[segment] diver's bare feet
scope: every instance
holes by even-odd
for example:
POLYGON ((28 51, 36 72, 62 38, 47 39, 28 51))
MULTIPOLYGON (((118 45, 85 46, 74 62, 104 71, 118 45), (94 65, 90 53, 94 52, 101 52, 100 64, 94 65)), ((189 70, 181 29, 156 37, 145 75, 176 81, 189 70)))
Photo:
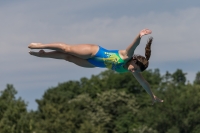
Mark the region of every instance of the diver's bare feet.
POLYGON ((148 29, 145 29, 141 30, 139 34, 140 36, 141 37, 145 35, 153 33, 152 32, 152 31, 148 29))
POLYGON ((28 47, 28 48, 33 49, 37 49, 41 48, 41 44, 43 43, 31 43, 28 47))
POLYGON ((29 51, 30 56, 31 55, 41 57, 44 53, 45 55, 45 51, 43 50, 38 51, 40 52, 29 51))

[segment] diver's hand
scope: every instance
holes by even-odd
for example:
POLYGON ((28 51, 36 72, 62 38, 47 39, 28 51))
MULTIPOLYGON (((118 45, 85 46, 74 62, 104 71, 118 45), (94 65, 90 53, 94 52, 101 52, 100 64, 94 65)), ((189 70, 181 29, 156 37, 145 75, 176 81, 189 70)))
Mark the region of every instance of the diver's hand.
POLYGON ((145 35, 151 34, 153 32, 149 29, 144 29, 142 30, 141 30, 139 34, 140 36, 140 38, 145 35))
POLYGON ((164 101, 158 98, 154 95, 154 97, 152 99, 152 105, 154 105, 154 103, 158 102, 162 102, 164 101))

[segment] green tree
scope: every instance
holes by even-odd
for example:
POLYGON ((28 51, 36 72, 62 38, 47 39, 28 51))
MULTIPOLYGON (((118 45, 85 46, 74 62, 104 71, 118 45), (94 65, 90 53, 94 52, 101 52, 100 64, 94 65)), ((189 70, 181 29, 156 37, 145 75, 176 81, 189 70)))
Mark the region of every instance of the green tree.
POLYGON ((200 79, 200 72, 197 73, 193 84, 186 84, 186 74, 181 69, 177 69, 173 74, 167 71, 164 75, 160 75, 159 69, 152 70, 150 69, 143 72, 142 74, 149 84, 154 93, 160 98, 164 100, 164 103, 158 103, 152 106, 150 97, 136 80, 131 73, 125 73, 121 74, 108 70, 96 75, 92 75, 91 78, 81 78, 80 81, 70 81, 58 84, 58 86, 50 88, 44 93, 43 98, 35 101, 38 103, 38 110, 27 112, 27 104, 20 98, 14 97, 17 93, 13 86, 8 84, 5 90, 1 91, 0 100, 0 133, 57 133, 114 133, 189 133, 200 133, 200 124, 199 120, 200 116, 200 79))
POLYGON ((137 122, 135 118, 135 114, 136 114, 138 110, 136 109, 138 108, 137 104, 133 95, 127 94, 124 91, 110 90, 97 94, 96 100, 95 98, 94 100, 89 97, 89 95, 80 95, 76 98, 71 100, 69 104, 76 105, 73 110, 80 110, 80 108, 83 115, 84 113, 86 117, 84 118, 88 123, 89 127, 94 127, 95 125, 99 129, 105 133, 113 133, 117 132, 122 133, 126 133, 133 132, 133 128, 137 126, 137 122))
POLYGON ((200 102, 199 104, 200 96, 200 86, 194 86, 189 84, 187 85, 183 85, 179 86, 179 89, 176 89, 178 85, 172 84, 168 84, 167 88, 163 91, 161 91, 159 95, 164 97, 164 103, 160 104, 157 104, 153 106, 146 106, 143 111, 139 115, 141 123, 151 127, 156 130, 160 133, 174 133, 172 132, 180 133, 184 133, 193 132, 199 131, 199 127, 200 121, 199 123, 200 113, 199 115, 200 107, 200 102))
POLYGON ((47 133, 57 132, 61 133, 68 132, 68 133, 81 132, 91 133, 95 131, 101 133, 118 131, 123 133, 127 133, 131 130, 137 125, 136 120, 134 116, 137 111, 137 105, 133 94, 128 94, 121 89, 117 90, 103 88, 102 90, 108 90, 106 91, 100 91, 102 86, 106 87, 106 84, 101 75, 93 76, 92 75, 91 79, 83 78, 82 77, 81 82, 75 81, 71 81, 61 84, 56 87, 48 89, 43 96, 42 100, 37 100, 38 106, 38 111, 37 109, 36 114, 35 120, 40 121, 36 123, 37 132, 40 133, 40 132, 47 133), (90 84, 96 85, 93 83, 98 83, 96 87, 92 86, 86 91, 86 87, 90 84))
POLYGON ((196 84, 200 85, 200 72, 197 72, 194 82, 194 84, 196 84))
POLYGON ((35 123, 36 121, 36 131, 39 133, 54 133, 56 132, 63 133, 67 132, 72 133, 75 131, 69 129, 75 129, 76 125, 72 122, 76 121, 80 120, 79 116, 79 112, 73 112, 70 108, 68 104, 68 101, 73 98, 80 94, 80 83, 77 81, 69 81, 67 82, 58 84, 58 86, 57 87, 49 88, 44 94, 42 99, 40 100, 35 100, 38 104, 38 109, 36 112, 35 123))
POLYGON ((21 98, 16 99, 15 96, 17 93, 18 92, 14 89, 13 85, 8 84, 5 90, 1 91, 0 102, 0 132, 3 133, 28 133, 32 131, 32 129, 31 127, 33 123, 31 123, 31 119, 27 119, 28 117, 28 113, 26 109, 27 105, 21 98))
POLYGON ((178 85, 182 85, 185 84, 186 80, 186 76, 184 76, 188 73, 182 73, 184 72, 180 69, 177 69, 172 75, 173 80, 174 84, 178 85))

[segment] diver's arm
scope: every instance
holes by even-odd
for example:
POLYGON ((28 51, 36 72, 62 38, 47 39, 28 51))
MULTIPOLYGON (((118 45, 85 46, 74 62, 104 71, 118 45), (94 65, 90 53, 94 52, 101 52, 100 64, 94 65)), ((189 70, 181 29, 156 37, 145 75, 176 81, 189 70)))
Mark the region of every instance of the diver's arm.
POLYGON ((142 73, 137 72, 133 72, 133 75, 140 84, 146 91, 151 97, 153 100, 154 96, 154 95, 150 88, 150 87, 149 83, 145 80, 141 74, 142 73))
POLYGON ((146 91, 151 97, 154 105, 155 102, 162 102, 164 101, 160 99, 155 96, 151 90, 150 87, 149 83, 143 78, 142 74, 138 72, 134 72, 133 74, 136 79, 146 91))
POLYGON ((126 55, 126 57, 131 58, 133 55, 136 48, 139 44, 142 36, 149 34, 153 33, 152 32, 152 31, 148 29, 144 29, 140 31, 140 32, 136 37, 132 43, 127 47, 123 56, 126 55))
POLYGON ((136 48, 139 44, 141 39, 140 34, 138 34, 134 40, 126 49, 126 54, 128 57, 132 57, 136 48))

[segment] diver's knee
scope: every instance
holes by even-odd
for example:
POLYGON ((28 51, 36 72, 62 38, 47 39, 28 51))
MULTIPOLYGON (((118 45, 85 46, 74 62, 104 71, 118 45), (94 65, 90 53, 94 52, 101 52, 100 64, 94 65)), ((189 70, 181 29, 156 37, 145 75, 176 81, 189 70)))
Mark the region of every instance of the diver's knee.
POLYGON ((60 47, 62 50, 63 51, 68 52, 66 53, 70 52, 71 48, 69 45, 62 43, 60 43, 60 47))

